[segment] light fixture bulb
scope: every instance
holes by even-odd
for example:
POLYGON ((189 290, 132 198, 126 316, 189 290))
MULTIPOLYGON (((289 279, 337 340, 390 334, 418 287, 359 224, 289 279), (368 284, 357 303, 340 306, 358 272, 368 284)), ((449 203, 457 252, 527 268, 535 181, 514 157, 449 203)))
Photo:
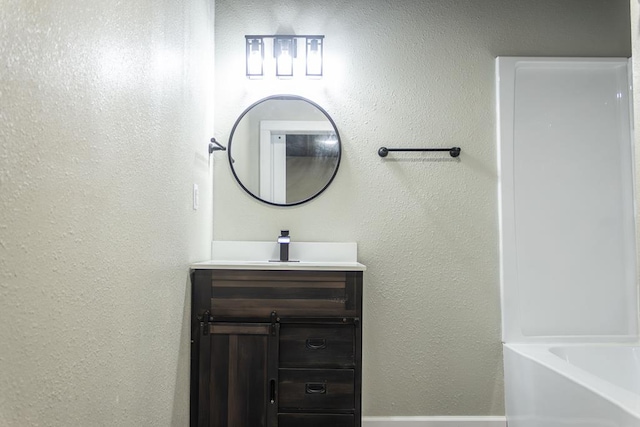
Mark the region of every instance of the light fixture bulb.
POLYGON ((296 56, 296 40, 292 37, 276 37, 274 43, 274 53, 276 60, 276 76, 280 78, 285 77, 293 77, 293 60, 296 56))
POLYGON ((312 77, 321 77, 323 74, 323 41, 322 37, 306 37, 306 75, 312 77))
POLYGON ((252 78, 263 77, 263 60, 264 56, 263 39, 259 37, 246 37, 246 73, 247 77, 252 78))

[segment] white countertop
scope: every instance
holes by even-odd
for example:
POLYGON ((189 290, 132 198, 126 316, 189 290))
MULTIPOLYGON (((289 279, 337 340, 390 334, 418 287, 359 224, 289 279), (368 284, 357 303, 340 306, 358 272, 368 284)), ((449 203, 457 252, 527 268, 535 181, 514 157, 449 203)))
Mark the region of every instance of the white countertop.
POLYGON ((212 241, 212 259, 191 264, 191 269, 237 269, 260 270, 313 270, 336 271, 363 271, 367 268, 357 261, 357 244, 353 242, 294 242, 290 243, 289 259, 298 261, 285 262, 273 261, 279 259, 279 245, 275 242, 253 241, 212 241))
POLYGON ((357 262, 288 262, 248 261, 209 260, 190 264, 190 269, 216 269, 261 270, 304 270, 327 271, 366 271, 366 266, 357 262))

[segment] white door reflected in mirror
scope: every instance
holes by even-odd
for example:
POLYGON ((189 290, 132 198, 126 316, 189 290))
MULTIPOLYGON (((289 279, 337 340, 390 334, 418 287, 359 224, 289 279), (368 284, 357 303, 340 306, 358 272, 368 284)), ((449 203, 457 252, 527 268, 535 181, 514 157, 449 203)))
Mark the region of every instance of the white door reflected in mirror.
POLYGON ((265 120, 260 123, 260 198, 279 204, 289 204, 305 198, 310 194, 314 194, 321 190, 321 186, 328 181, 333 170, 332 166, 338 154, 337 139, 332 125, 327 121, 277 121, 265 120), (331 164, 327 165, 327 159, 331 164))

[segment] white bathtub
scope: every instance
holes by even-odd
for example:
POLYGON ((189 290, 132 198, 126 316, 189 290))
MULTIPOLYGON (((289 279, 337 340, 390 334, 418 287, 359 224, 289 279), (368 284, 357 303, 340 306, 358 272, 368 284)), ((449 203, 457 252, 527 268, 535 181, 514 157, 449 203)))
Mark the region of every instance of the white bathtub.
POLYGON ((619 344, 565 345, 531 344, 504 344, 504 355, 507 422, 510 427, 640 427, 640 346, 619 344))

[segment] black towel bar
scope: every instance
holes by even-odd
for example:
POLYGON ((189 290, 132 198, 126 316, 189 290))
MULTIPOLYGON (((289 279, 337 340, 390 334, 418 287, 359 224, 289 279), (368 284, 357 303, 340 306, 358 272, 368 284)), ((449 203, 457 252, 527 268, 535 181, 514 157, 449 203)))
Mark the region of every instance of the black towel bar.
POLYGON ((461 147, 443 148, 393 148, 381 147, 378 151, 378 155, 381 157, 387 157, 388 153, 393 151, 406 152, 449 152, 451 157, 458 157, 461 152, 461 147))

